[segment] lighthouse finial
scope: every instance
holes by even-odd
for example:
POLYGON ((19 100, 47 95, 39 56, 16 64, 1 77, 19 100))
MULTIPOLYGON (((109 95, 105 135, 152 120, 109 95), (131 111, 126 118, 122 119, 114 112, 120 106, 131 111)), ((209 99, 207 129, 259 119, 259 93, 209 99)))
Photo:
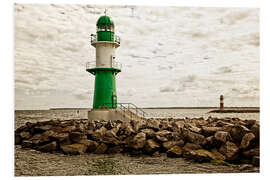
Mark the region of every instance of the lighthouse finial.
POLYGON ((106 17, 107 10, 106 7, 104 12, 105 14, 106 17))

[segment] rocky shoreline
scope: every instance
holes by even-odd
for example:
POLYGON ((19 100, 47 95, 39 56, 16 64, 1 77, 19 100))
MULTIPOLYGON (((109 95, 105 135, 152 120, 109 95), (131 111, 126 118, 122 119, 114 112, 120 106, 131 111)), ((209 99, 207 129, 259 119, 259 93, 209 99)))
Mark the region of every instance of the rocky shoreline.
POLYGON ((98 120, 90 122, 86 119, 78 119, 62 121, 58 120, 53 120, 34 123, 27 122, 24 126, 19 127, 15 132, 15 144, 19 145, 23 148, 29 148, 44 152, 59 152, 72 155, 87 153, 105 154, 118 153, 127 153, 134 155, 147 154, 153 156, 157 156, 161 153, 166 153, 168 157, 176 158, 181 157, 199 162, 211 162, 215 164, 229 165, 229 163, 236 163, 251 164, 258 167, 260 159, 259 154, 259 122, 255 120, 243 120, 236 118, 215 118, 209 117, 208 119, 198 118, 175 119, 171 118, 161 119, 150 119, 142 121, 130 120, 132 121, 106 121, 98 120))

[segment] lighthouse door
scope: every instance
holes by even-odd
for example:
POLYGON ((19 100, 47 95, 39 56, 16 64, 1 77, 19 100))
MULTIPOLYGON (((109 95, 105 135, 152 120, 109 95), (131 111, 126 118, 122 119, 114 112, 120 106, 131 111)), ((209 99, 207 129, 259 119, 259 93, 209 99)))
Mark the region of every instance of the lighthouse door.
POLYGON ((116 95, 112 95, 112 108, 117 108, 117 96, 116 95))
POLYGON ((115 67, 115 56, 113 55, 111 55, 111 60, 110 58, 111 62, 110 60, 111 66, 112 68, 115 67))

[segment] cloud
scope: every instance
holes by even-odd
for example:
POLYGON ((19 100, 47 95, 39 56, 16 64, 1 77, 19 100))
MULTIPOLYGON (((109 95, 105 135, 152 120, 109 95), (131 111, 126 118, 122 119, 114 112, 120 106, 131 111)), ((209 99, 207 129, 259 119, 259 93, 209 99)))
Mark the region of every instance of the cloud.
POLYGON ((253 9, 233 9, 235 10, 228 11, 224 16, 220 18, 220 22, 226 24, 231 25, 237 23, 235 22, 241 21, 245 19, 251 14, 252 10, 253 9))
POLYGON ((180 82, 190 83, 195 81, 197 78, 198 77, 194 74, 189 74, 191 75, 188 75, 182 78, 180 78, 180 82))
POLYGON ((241 38, 246 40, 247 44, 254 46, 260 46, 260 36, 259 32, 252 32, 250 33, 249 33, 245 35, 244 34, 241 38))
POLYGON ((118 96, 124 96, 131 97, 135 95, 136 95, 136 89, 134 88, 124 89, 120 88, 122 89, 119 89, 118 94, 118 96))
POLYGON ((219 74, 224 74, 233 72, 232 67, 228 66, 224 66, 219 68, 218 68, 216 72, 214 73, 219 74))
POLYGON ((174 92, 175 90, 173 87, 169 86, 163 86, 165 87, 161 87, 159 91, 163 93, 164 92, 174 92))
MULTIPOLYGON (((259 88, 259 49, 260 45, 259 24, 259 10, 251 8, 209 8, 165 7, 144 7, 136 6, 133 11, 133 16, 130 7, 120 6, 106 6, 59 4, 54 5, 40 4, 16 4, 14 14, 15 45, 14 49, 15 65, 15 93, 20 103, 15 102, 16 107, 36 106, 49 107, 58 103, 69 106, 76 106, 79 101, 81 106, 89 107, 92 100, 94 85, 94 76, 85 71, 85 62, 90 61, 95 61, 95 49, 89 42, 89 35, 96 32, 96 20, 104 11, 104 7, 108 8, 108 13, 114 20, 116 34, 121 37, 121 45, 116 51, 116 60, 123 64, 122 72, 117 75, 117 94, 119 98, 125 101, 146 106, 158 106, 165 101, 168 106, 200 105, 204 102, 209 105, 214 102, 210 99, 215 97, 214 93, 227 92, 236 97, 242 97, 246 86, 259 88), (48 99, 32 100, 43 94, 38 92, 50 92, 48 99), (21 91, 29 91, 26 99, 21 91), (176 94, 182 101, 175 101, 176 94), (237 91, 232 91, 232 88, 237 88, 237 91)), ((254 95, 248 90, 247 96, 259 97, 259 91, 254 90, 254 95)))

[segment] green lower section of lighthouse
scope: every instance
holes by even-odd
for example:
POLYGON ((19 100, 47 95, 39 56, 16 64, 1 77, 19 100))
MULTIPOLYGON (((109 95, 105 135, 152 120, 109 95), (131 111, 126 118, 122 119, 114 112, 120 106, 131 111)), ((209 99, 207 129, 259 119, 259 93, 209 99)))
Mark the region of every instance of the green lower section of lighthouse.
POLYGON ((96 68, 92 69, 88 69, 87 71, 95 75, 95 87, 94 94, 93 109, 98 109, 103 108, 112 109, 117 108, 117 102, 116 87, 115 78, 116 74, 120 71, 118 69, 110 68, 96 68))

